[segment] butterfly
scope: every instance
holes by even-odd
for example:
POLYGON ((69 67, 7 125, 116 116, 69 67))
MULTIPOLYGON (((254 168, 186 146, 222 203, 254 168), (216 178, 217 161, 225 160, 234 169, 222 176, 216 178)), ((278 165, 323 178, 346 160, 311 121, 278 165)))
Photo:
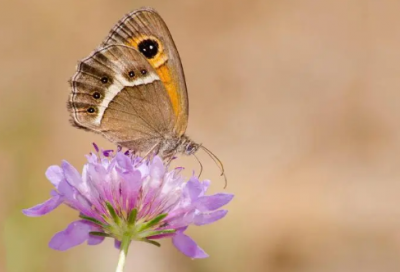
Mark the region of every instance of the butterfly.
POLYGON ((223 176, 224 172, 222 162, 209 150, 202 145, 191 140, 185 133, 188 124, 189 108, 188 96, 184 73, 177 49, 167 26, 159 14, 153 8, 141 8, 128 14, 117 23, 97 49, 89 56, 78 63, 76 72, 70 81, 72 90, 68 103, 72 124, 76 127, 95 132, 100 134, 110 141, 122 147, 144 154, 143 158, 152 153, 157 154, 165 159, 171 159, 177 154, 194 155, 201 147, 220 167, 223 176))

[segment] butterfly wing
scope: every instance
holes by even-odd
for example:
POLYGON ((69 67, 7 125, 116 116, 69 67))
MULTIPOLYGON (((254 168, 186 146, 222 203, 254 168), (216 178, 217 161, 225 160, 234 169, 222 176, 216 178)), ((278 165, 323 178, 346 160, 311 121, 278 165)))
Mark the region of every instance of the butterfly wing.
POLYGON ((69 107, 74 124, 79 127, 88 129, 102 134, 111 141, 120 145, 140 152, 149 150, 161 142, 163 136, 174 130, 175 115, 167 92, 158 74, 142 54, 132 47, 121 45, 110 45, 96 51, 78 65, 77 71, 71 80, 72 90, 69 101, 69 107))
POLYGON ((170 99, 175 117, 174 127, 173 129, 176 135, 180 136, 184 134, 187 126, 188 118, 188 97, 184 74, 179 55, 171 35, 164 21, 156 11, 150 8, 143 8, 134 11, 123 17, 111 31, 100 47, 104 47, 111 44, 122 44, 130 46, 142 53, 157 73, 164 85, 170 99))

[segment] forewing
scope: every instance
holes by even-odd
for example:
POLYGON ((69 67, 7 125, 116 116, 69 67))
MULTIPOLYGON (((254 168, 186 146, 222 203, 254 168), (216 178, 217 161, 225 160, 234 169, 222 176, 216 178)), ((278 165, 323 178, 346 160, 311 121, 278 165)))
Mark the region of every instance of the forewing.
POLYGON ((150 8, 144 8, 134 11, 124 17, 117 24, 111 31, 100 47, 104 47, 111 44, 124 44, 133 47, 142 53, 155 70, 163 83, 168 93, 172 106, 175 117, 174 124, 174 130, 177 135, 182 135, 186 130, 188 119, 188 98, 184 74, 180 58, 172 37, 164 21, 156 11, 150 8), (154 51, 155 46, 157 50, 154 51))
POLYGON ((113 142, 137 151, 146 151, 160 141, 164 135, 173 131, 175 120, 174 114, 168 94, 157 73, 141 53, 131 47, 123 45, 110 45, 98 50, 78 64, 77 71, 72 80, 72 91, 69 101, 69 107, 73 121, 76 125, 102 134, 108 139, 113 142))

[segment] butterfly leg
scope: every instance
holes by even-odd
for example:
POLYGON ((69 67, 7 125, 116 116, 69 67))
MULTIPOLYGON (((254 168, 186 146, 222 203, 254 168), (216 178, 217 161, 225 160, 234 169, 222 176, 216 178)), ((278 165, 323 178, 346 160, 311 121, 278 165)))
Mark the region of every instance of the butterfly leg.
POLYGON ((166 164, 169 165, 170 164, 172 160, 176 158, 175 155, 175 154, 176 153, 172 154, 168 157, 166 159, 166 164))
MULTIPOLYGON (((156 150, 159 145, 159 143, 156 143, 142 158, 139 163, 142 163, 152 152, 156 150)), ((154 153, 156 154, 159 152, 154 153)))

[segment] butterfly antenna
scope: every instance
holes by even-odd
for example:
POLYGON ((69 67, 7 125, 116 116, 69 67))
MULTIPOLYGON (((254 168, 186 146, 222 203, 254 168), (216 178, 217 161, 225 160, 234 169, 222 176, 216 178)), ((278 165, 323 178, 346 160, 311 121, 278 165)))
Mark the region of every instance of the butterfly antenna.
POLYGON ((201 175, 203 170, 203 166, 201 162, 198 157, 194 154, 193 154, 196 159, 198 162, 200 166, 200 172, 198 176, 199 179, 201 175))
POLYGON ((227 177, 226 177, 223 164, 219 158, 208 149, 205 146, 201 145, 200 147, 209 155, 219 168, 221 171, 221 176, 225 176, 224 177, 225 182, 224 189, 227 187, 227 177))

